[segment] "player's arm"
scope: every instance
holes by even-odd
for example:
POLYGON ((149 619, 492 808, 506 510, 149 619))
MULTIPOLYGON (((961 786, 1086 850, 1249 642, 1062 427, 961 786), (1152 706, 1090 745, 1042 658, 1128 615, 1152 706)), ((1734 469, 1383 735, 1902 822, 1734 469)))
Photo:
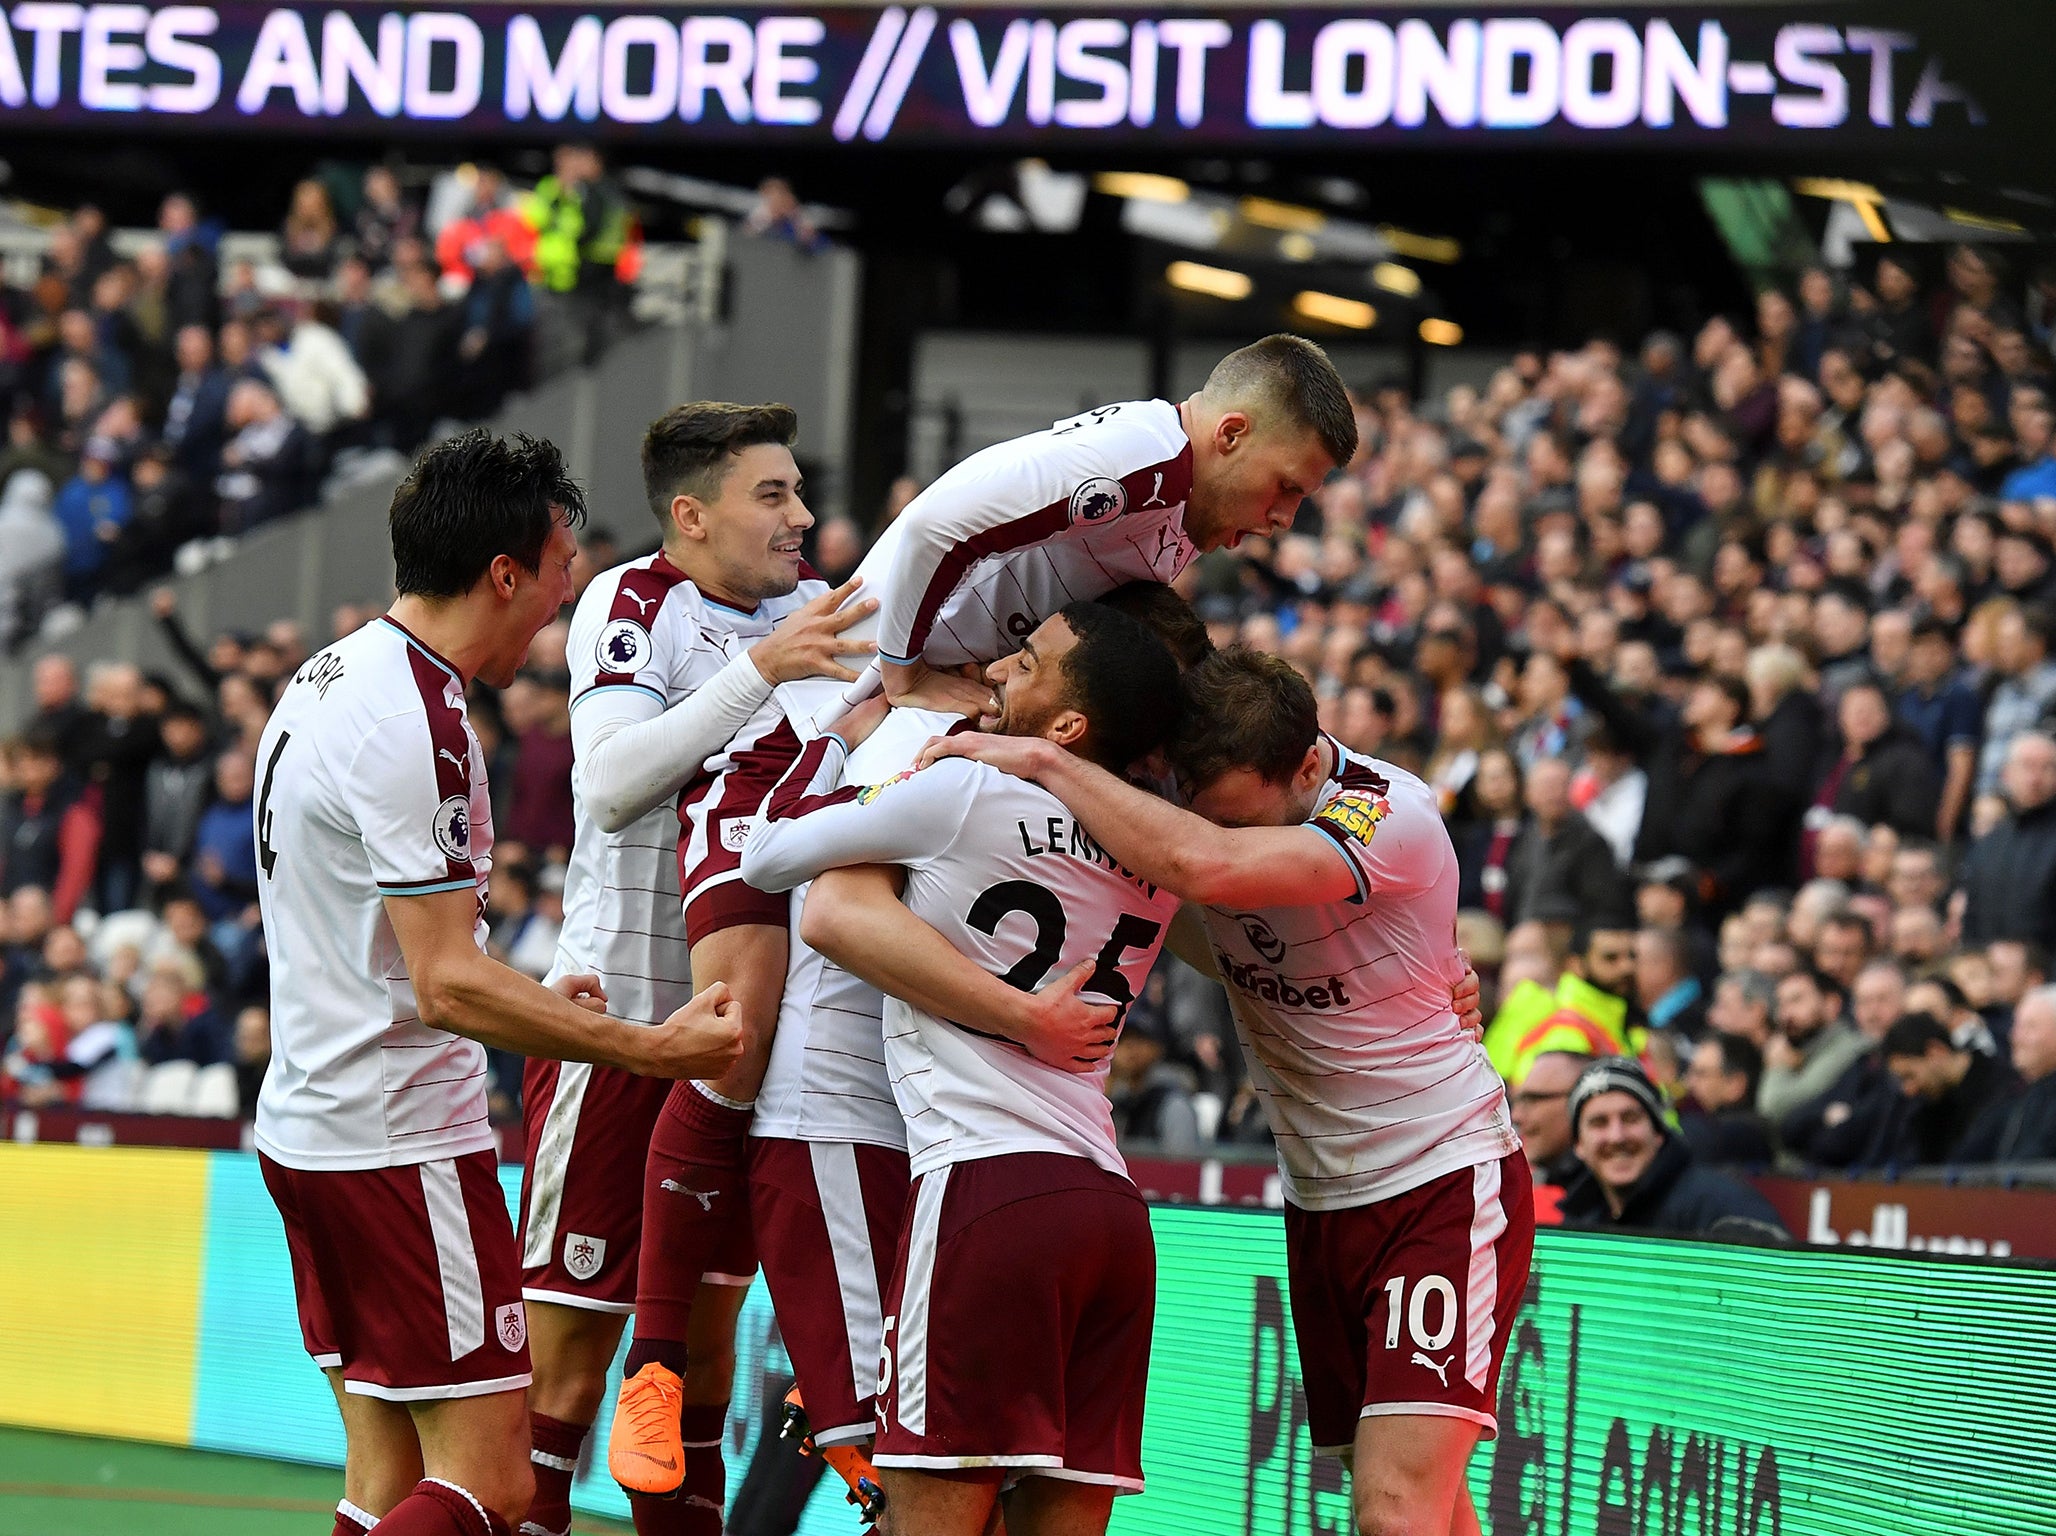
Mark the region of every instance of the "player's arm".
POLYGON ((873 589, 881 592, 877 637, 882 687, 890 702, 973 716, 989 704, 990 690, 982 684, 932 670, 920 659, 939 613, 973 567, 972 552, 1003 553, 1047 541, 1068 527, 1068 515, 1054 516, 1043 510, 1070 472, 1062 445, 1053 445, 1044 433, 987 448, 948 470, 910 502, 864 565, 878 570, 873 589))
POLYGON ((925 1012, 1015 1041, 1038 1059, 1067 1071, 1089 1071, 1113 1049, 1118 1011, 1113 1005, 1087 1002, 1078 995, 1095 968, 1085 961, 1034 993, 1017 990, 964 955, 938 931, 906 908, 899 896, 904 872, 889 866, 870 865, 827 870, 813 882, 803 909, 799 935, 805 943, 871 985, 925 1012))
POLYGON ((787 891, 836 867, 863 864, 907 865, 933 856, 949 846, 972 808, 973 775, 962 770, 941 775, 925 774, 878 786, 841 785, 841 776, 849 748, 839 736, 830 734, 810 742, 767 799, 763 822, 752 829, 740 861, 743 878, 761 891, 787 891))
MULTIPOLYGON (((723 983, 711 985, 660 1025, 631 1025, 591 1011, 562 992, 545 987, 480 951, 473 936, 478 907, 474 888, 384 898, 384 906, 402 951, 421 1022, 520 1055, 612 1065, 646 1076, 666 1078, 716 1078, 741 1054, 740 1012, 723 983)), ((587 995, 603 998, 591 978, 566 978, 587 995)))
MULTIPOLYGON (((573 745, 586 805, 603 831, 618 832, 669 800, 743 728, 776 684, 803 677, 827 677, 850 682, 858 676, 836 658, 868 654, 872 642, 843 638, 843 631, 870 615, 877 605, 869 599, 848 602, 862 578, 854 579, 796 609, 752 649, 738 654, 688 698, 668 707, 652 667, 621 681, 598 681, 575 699, 572 712, 573 745)), ((582 633, 571 642, 575 653, 586 642, 582 633)))
POLYGON ((1224 828, 1175 806, 1044 740, 964 733, 930 745, 927 756, 967 756, 1040 783, 1065 803, 1095 841, 1126 868, 1189 902, 1211 907, 1253 908, 1329 904, 1365 895, 1356 865, 1331 838, 1313 826, 1224 828))

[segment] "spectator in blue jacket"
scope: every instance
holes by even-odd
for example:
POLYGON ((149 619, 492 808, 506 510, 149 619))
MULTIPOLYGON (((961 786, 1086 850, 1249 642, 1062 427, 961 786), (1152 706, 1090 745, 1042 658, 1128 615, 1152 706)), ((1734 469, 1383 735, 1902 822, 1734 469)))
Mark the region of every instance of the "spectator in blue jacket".
POLYGON ((231 1059, 231 1029, 199 986, 198 964, 167 956, 152 967, 144 986, 136 1021, 138 1055, 151 1066, 182 1059, 204 1067, 231 1059))
POLYGON ((2000 487, 2000 500, 2008 502, 2032 501, 2044 498, 2056 498, 2056 410, 2039 390, 2016 390, 2008 413, 2014 430, 2021 466, 2008 475, 2000 487))
POLYGON ((1936 817, 1936 836, 1946 841, 1954 836, 1968 807, 1982 729, 1982 707, 1977 692, 1960 671, 1954 638, 1948 626, 1936 617, 1919 619, 1912 628, 1902 688, 1896 702, 1896 716, 1918 738, 1942 780, 1941 802, 1936 817))
POLYGON ((91 597, 113 545, 132 517, 133 502, 129 484, 114 472, 120 450, 109 440, 95 437, 87 442, 77 474, 61 489, 54 508, 65 539, 65 584, 67 597, 75 601, 91 597))
POLYGON ((257 862, 251 804, 254 782, 254 766, 244 751, 229 751, 218 760, 215 773, 216 801, 203 813, 195 833, 193 849, 193 890, 211 923, 218 925, 239 919, 257 896, 257 862))
POLYGON ((172 451, 180 468, 197 482, 210 482, 217 471, 227 436, 226 414, 232 379, 216 362, 213 335, 204 325, 187 325, 178 331, 175 343, 178 372, 175 387, 166 408, 162 440, 172 451))

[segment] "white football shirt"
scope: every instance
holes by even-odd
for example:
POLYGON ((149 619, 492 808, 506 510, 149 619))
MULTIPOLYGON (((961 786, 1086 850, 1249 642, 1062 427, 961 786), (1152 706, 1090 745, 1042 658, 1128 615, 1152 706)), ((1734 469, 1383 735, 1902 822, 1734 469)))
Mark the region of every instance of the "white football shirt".
POLYGON ((484 910, 493 834, 484 758, 468 721, 462 679, 447 663, 386 616, 309 658, 287 686, 259 741, 254 816, 259 862, 259 901, 270 959, 272 1056, 254 1117, 256 1148, 283 1165, 303 1169, 361 1169, 422 1163, 490 1148, 484 1051, 474 1040, 423 1025, 383 900, 454 890, 477 891, 476 941, 486 947, 484 910))
POLYGON ((804 580, 792 595, 762 601, 752 613, 710 599, 660 552, 614 568, 590 582, 574 612, 566 650, 572 677, 575 839, 566 877, 563 926, 550 979, 589 972, 601 976, 611 1015, 632 1023, 660 1022, 688 1001, 693 993, 681 903, 678 856, 681 810, 694 806, 714 781, 703 769, 688 782, 677 804, 666 801, 618 832, 605 832, 592 818, 578 766, 602 724, 638 724, 685 700, 824 586, 817 580, 804 580))
POLYGON ((1390 1198, 1455 1170, 1498 1159, 1518 1149, 1503 1086, 1482 1047, 1462 1033, 1450 1005, 1450 988, 1464 973, 1455 938, 1456 859, 1432 789, 1403 769, 1348 752, 1329 739, 1335 766, 1308 823, 1335 842, 1357 877, 1358 895, 1342 903, 1243 911, 1209 909, 1205 923, 1260 1099, 1276 1138, 1286 1197, 1304 1210, 1341 1209, 1390 1198))
MULTIPOLYGON (((806 945, 799 936, 799 919, 811 881, 792 890, 792 920, 787 977, 767 1071, 757 1099, 752 1134, 762 1137, 821 1142, 843 1141, 905 1149, 908 1129, 892 1091, 883 1042, 885 998, 878 989, 806 945)), ((964 725, 958 716, 911 709, 893 709, 828 782, 810 786, 815 792, 884 781, 910 769, 927 741, 964 725)))
MULTIPOLYGON (((1192 481, 1192 449, 1176 405, 1149 399, 1102 406, 1032 434, 986 448, 945 471, 881 534, 859 567, 864 596, 880 601, 879 611, 847 633, 876 642, 883 659, 922 657, 934 665, 983 664, 1012 653, 1037 625, 1071 601, 1093 599, 1131 580, 1171 581, 1196 555, 1182 524, 1192 481)), ((777 707, 806 741, 879 686, 875 664, 854 685, 808 678, 779 686, 777 707)))
MULTIPOLYGON (((1178 901, 1115 865, 1048 791, 983 764, 956 757, 876 785, 814 792, 842 776, 843 742, 827 735, 810 744, 767 803, 767 814, 744 850, 745 875, 762 889, 787 889, 831 867, 876 862, 906 868, 905 904, 977 964, 1017 987, 1031 991, 1086 959, 1098 962, 1086 993, 1126 1003, 1143 987, 1178 901)), ((912 1173, 991 1156, 1040 1151, 1083 1157, 1125 1178, 1105 1089, 1108 1061, 1076 1074, 1037 1061, 1018 1045, 931 1015, 888 995, 885 1004, 885 1053, 893 1091, 904 1115, 912 1173)))

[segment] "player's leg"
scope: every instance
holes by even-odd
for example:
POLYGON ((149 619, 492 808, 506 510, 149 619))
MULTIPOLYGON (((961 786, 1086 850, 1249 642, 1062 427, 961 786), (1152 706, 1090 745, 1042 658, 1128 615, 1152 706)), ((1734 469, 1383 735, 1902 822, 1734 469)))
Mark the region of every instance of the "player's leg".
POLYGON ((786 730, 792 753, 766 755, 750 770, 732 769, 701 799, 682 806, 681 887, 694 988, 726 982, 741 1008, 744 1052, 740 1061, 719 1082, 674 1084, 653 1132, 645 1176, 635 1327, 610 1440, 609 1469, 630 1493, 639 1532, 676 1529, 675 1512, 639 1496, 677 1494, 688 1477, 688 1460, 702 1463, 701 1484, 712 1480, 703 1464, 719 1455, 719 1433, 705 1434, 725 1414, 727 1385, 732 1379, 732 1311, 697 1326, 693 1318, 703 1277, 726 1277, 746 1286, 756 1263, 747 1233, 747 1139, 784 989, 791 899, 757 891, 740 879, 741 832, 798 747, 786 730), (693 1434, 686 1431, 686 1376, 691 1369, 693 1434), (713 1440, 690 1458, 687 1439, 713 1440), (719 1404, 703 1400, 720 1387, 719 1404), (701 1363, 692 1368, 695 1341, 701 1363))
MULTIPOLYGON (((733 1341, 693 1322, 703 1276, 717 1276, 746 1287, 756 1265, 747 1212, 748 1130, 783 987, 787 938, 785 927, 752 921, 716 929, 693 946, 691 966, 698 987, 725 980, 743 1008, 745 1039, 758 1041, 754 1076, 726 1076, 721 1085, 746 1087, 750 1099, 730 1099, 718 1085, 674 1084, 653 1131, 644 1177, 635 1325, 610 1445, 610 1470, 630 1493, 675 1493, 684 1479, 686 1437, 663 1405, 673 1396, 698 1408, 726 1410, 726 1380, 732 1371, 733 1341), (697 1339, 700 1359, 690 1397, 683 1391, 697 1339), (707 1399, 718 1384, 722 1394, 718 1404, 707 1399)), ((719 890, 759 903, 762 895, 732 882, 719 890)), ((777 909, 781 925, 790 903, 777 909)))
POLYGON ((1295 1329, 1314 1445, 1331 1452, 1350 1450, 1357 1529, 1366 1536, 1475 1531, 1465 1472, 1477 1441, 1497 1435, 1496 1398, 1500 1362, 1527 1282, 1533 1238, 1532 1194, 1524 1158, 1513 1157, 1459 1170, 1387 1200, 1356 1208, 1316 1213, 1287 1209, 1295 1329))
POLYGON ((796 1374, 806 1450, 823 1458, 848 1486, 853 1501, 866 1508, 883 1482, 869 1457, 875 1432, 875 1398, 885 1295, 906 1201, 907 1155, 899 1147, 754 1136, 751 1145, 751 1209, 767 1284, 787 1353, 796 1374))
POLYGON ((1024 1478, 1005 1498, 1005 1514, 1009 1536, 1105 1536, 1116 1491, 1113 1487, 1034 1476, 1024 1478))
POLYGON ((345 1391, 340 1366, 325 1370, 346 1433, 345 1487, 336 1528, 340 1536, 357 1536, 357 1532, 367 1530, 409 1494, 422 1477, 422 1452, 411 1417, 403 1406, 345 1391))
POLYGON ((881 1470, 885 1484, 888 1512, 885 1517, 896 1536, 985 1536, 998 1507, 998 1493, 1004 1473, 1001 1469, 978 1469, 919 1471, 908 1468, 885 1468, 881 1470))
MULTIPOLYGON (((982 1493, 965 1489, 966 1477, 1033 1475, 1035 1469, 1067 1469, 1067 1385, 1077 1320, 1098 1291, 1112 1245, 1102 1242, 1104 1173, 1082 1158, 1035 1153, 995 1156, 929 1171, 915 1181, 885 1304, 875 1460, 886 1485, 886 1516, 895 1532, 949 1531, 976 1536, 996 1513, 982 1493)), ((1115 1362, 1116 1395, 1128 1396, 1128 1360, 1115 1362)), ((1079 1396, 1091 1390, 1081 1374, 1079 1396)))
POLYGON ((530 1391, 531 1454, 537 1490, 523 1528, 524 1536, 560 1536, 571 1524, 570 1492, 585 1441, 606 1390, 606 1375, 634 1304, 641 1216, 640 1174, 647 1162, 651 1132, 671 1085, 604 1067, 531 1059, 523 1075, 527 1150, 521 1222, 522 1277, 535 1379, 530 1391))
POLYGON ((683 1320, 673 1325, 686 1336, 678 1343, 664 1342, 638 1360, 637 1350, 652 1350, 641 1340, 632 1347, 609 1447, 609 1471, 629 1494, 632 1517, 640 1536, 720 1536, 725 1488, 724 1437, 734 1372, 734 1327, 748 1286, 704 1280, 694 1287, 694 1301, 676 1310, 683 1320))
POLYGON ((530 1454, 537 1490, 522 1529, 522 1536, 562 1536, 571 1527, 570 1494, 583 1446, 604 1396, 607 1376, 627 1320, 623 1315, 531 1299, 526 1302, 535 1379, 529 1395, 530 1454))
POLYGON ((701 1284, 687 1339, 687 1367, 682 1380, 681 1440, 684 1452, 684 1479, 680 1492, 682 1500, 697 1510, 712 1512, 709 1530, 718 1536, 720 1513, 725 1507, 726 1474, 724 1450, 728 1412, 734 1384, 736 1323, 749 1287, 747 1275, 738 1284, 725 1274, 721 1280, 707 1279, 701 1284))
MULTIPOLYGON (((343 1341, 336 1310, 324 1288, 324 1270, 333 1260, 335 1244, 317 1237, 326 1224, 320 1219, 322 1189, 333 1192, 336 1182, 310 1187, 308 1173, 285 1167, 259 1154, 260 1173, 282 1220, 304 1348, 328 1381, 336 1399, 346 1438, 345 1492, 336 1512, 332 1536, 360 1536, 413 1486, 406 1474, 419 1478, 419 1447, 404 1409, 343 1393, 343 1341)), ((326 1275, 346 1319, 352 1299, 346 1273, 326 1275)))
POLYGON ((1115 1496, 1143 1491, 1141 1451, 1156 1294, 1156 1255, 1147 1208, 1128 1183, 1080 1158, 1046 1160, 1071 1187, 1001 1213, 1000 1220, 1042 1211, 1042 1241, 1054 1244, 1060 1231, 1074 1233, 1059 1315, 1071 1320, 1063 1371, 1063 1447, 1061 1475, 1026 1473, 1004 1501, 1011 1536, 1104 1536, 1115 1496))
MULTIPOLYGON (((788 901, 780 895, 777 924, 750 922, 727 927, 697 940, 691 949, 692 969, 696 991, 716 981, 726 981, 742 1012, 743 1054, 722 1078, 709 1085, 720 1098, 731 1102, 753 1104, 764 1077, 782 999, 789 954, 788 901)), ((745 1119, 739 1136, 747 1137, 748 1123, 745 1119)))
POLYGON ((377 1523, 383 1536, 509 1536, 525 1516, 533 1492, 526 1393, 531 1377, 520 1283, 520 1259, 490 1150, 356 1176, 378 1191, 387 1228, 377 1239, 361 1236, 350 1266, 363 1274, 352 1300, 351 1345, 342 1364, 345 1392, 404 1406, 419 1441, 421 1478, 377 1523))
MULTIPOLYGON (((1353 1506, 1358 1536, 1460 1536, 1466 1528, 1462 1516, 1471 1508, 1464 1475, 1482 1429, 1474 1421, 1441 1415, 1399 1413, 1368 1416, 1359 1419, 1352 1458, 1353 1506)), ((1477 1530, 1474 1513, 1467 1529, 1477 1530)))
POLYGON ((606 1373, 612 1363, 628 1319, 621 1315, 531 1299, 527 1304, 531 1352, 536 1378, 529 1395, 531 1411, 570 1423, 589 1426, 597 1414, 604 1393, 606 1373))
POLYGON ((529 1428, 525 1391, 515 1390, 475 1396, 413 1402, 408 1405, 421 1446, 423 1476, 408 1495, 378 1522, 377 1530, 387 1536, 508 1536, 524 1518, 534 1489, 528 1454, 529 1428))

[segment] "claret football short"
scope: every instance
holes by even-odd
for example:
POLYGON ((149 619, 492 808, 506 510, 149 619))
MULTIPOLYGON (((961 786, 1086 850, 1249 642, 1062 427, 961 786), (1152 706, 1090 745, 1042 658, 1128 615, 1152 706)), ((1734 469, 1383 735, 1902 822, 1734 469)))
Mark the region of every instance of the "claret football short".
POLYGON ((260 1157, 262 1175, 284 1221, 305 1348, 318 1366, 340 1369, 347 1391, 395 1401, 457 1398, 525 1388, 531 1377, 518 1257, 492 1151, 480 1151, 454 1158, 367 1170, 300 1170, 260 1157))

